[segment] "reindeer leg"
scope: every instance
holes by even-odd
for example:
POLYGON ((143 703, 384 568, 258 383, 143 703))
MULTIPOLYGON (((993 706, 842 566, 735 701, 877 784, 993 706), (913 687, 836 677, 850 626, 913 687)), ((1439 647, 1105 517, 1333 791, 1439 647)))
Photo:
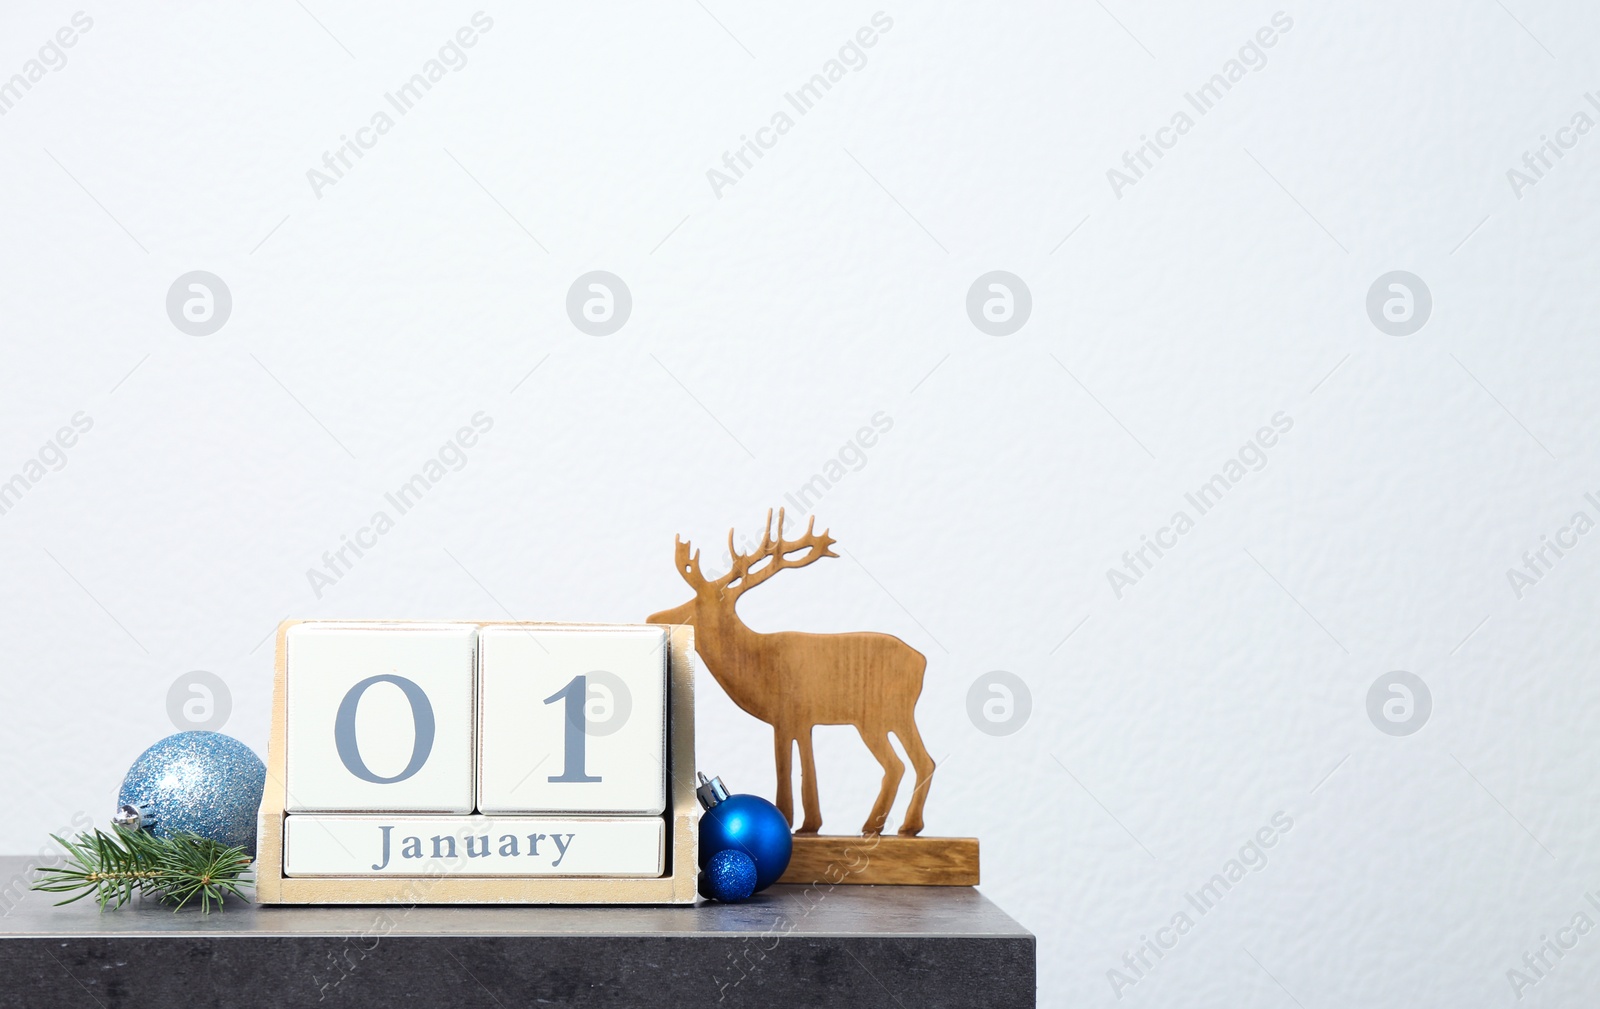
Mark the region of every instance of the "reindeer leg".
POLYGON ((923 828, 923 810, 935 768, 935 763, 923 743, 913 717, 907 717, 903 728, 896 730, 916 771, 916 779, 911 799, 904 819, 898 833, 904 836, 916 836, 923 828))
POLYGON ((880 791, 866 823, 862 829, 862 834, 871 836, 881 834, 904 772, 904 764, 895 753, 886 730, 871 732, 865 727, 857 726, 863 740, 884 771, 880 791))
POLYGON ((775 729, 775 766, 777 787, 775 805, 792 827, 794 820, 792 782, 792 754, 794 739, 786 732, 775 729))
POLYGON ((808 726, 798 738, 801 759, 802 797, 804 820, 796 832, 803 833, 818 833, 822 822, 812 743, 813 726, 808 726))

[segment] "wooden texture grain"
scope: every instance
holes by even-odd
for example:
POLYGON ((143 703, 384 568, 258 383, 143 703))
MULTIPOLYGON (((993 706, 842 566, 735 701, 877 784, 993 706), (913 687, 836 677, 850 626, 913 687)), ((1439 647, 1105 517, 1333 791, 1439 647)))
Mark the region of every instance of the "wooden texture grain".
POLYGON ((977 838, 928 838, 885 835, 860 836, 795 835, 790 865, 778 882, 786 884, 877 884, 943 886, 976 886, 979 882, 979 844, 977 838))
POLYGON ((737 599, 781 570, 805 566, 825 557, 836 557, 829 532, 815 533, 813 518, 800 538, 788 541, 783 537, 784 512, 779 510, 776 537, 770 509, 761 543, 747 554, 736 551, 734 530, 729 532, 728 549, 732 562, 728 572, 713 580, 701 573, 699 551, 680 538, 675 541, 675 568, 696 595, 689 602, 646 618, 652 624, 693 624, 700 653, 708 670, 739 707, 773 727, 777 783, 776 806, 793 825, 792 754, 797 746, 800 755, 803 815, 796 837, 818 833, 822 823, 812 738, 815 725, 853 725, 883 772, 878 795, 861 833, 881 834, 906 769, 889 739, 897 736, 915 768, 915 782, 899 835, 916 836, 923 829, 923 809, 936 765, 923 743, 915 719, 915 708, 922 689, 926 660, 921 653, 893 635, 874 632, 824 634, 797 632, 759 633, 746 626, 736 613, 737 599))

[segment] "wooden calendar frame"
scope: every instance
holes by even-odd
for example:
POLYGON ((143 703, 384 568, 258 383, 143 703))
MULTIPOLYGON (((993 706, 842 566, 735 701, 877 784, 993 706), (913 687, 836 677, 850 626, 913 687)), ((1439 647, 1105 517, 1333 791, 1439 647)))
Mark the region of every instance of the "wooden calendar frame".
MULTIPOLYGON (((665 874, 659 877, 468 877, 451 875, 292 877, 284 876, 283 848, 287 802, 287 724, 286 653, 287 631, 302 620, 286 620, 278 628, 272 716, 268 749, 266 786, 258 818, 258 851, 256 863, 256 901, 268 904, 693 904, 697 894, 699 803, 695 795, 694 700, 695 649, 692 625, 668 625, 667 787, 665 874)), ((584 624, 501 621, 449 621, 479 627, 565 628, 589 626, 584 624)), ((415 621, 369 621, 373 623, 411 623, 415 621)))

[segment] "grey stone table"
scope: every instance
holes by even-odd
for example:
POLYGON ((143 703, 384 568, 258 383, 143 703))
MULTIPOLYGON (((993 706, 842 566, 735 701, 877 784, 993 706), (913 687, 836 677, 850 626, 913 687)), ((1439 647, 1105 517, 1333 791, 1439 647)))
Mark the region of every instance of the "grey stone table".
POLYGON ((884 1007, 891 1009, 1035 1006, 1035 937, 973 888, 778 885, 739 906, 707 903, 694 907, 266 907, 233 903, 207 916, 146 901, 101 913, 90 900, 55 908, 51 895, 26 891, 28 859, 0 857, 0 1007, 85 1009, 315 1006, 515 1009, 538 1006, 635 1006, 884 1007))

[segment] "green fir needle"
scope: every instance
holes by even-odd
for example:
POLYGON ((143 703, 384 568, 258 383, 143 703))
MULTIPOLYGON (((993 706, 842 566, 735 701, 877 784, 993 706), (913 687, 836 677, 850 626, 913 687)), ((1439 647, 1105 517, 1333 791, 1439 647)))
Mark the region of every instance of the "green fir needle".
POLYGON ((213 900, 220 908, 227 896, 247 900, 241 887, 252 885, 241 877, 253 861, 245 849, 186 833, 165 838, 119 825, 109 834, 101 830, 81 833, 72 842, 51 834, 51 838, 67 852, 63 866, 41 869, 32 890, 70 895, 56 904, 68 904, 93 894, 103 912, 106 906, 121 907, 136 894, 153 896, 180 909, 198 897, 203 913, 209 913, 213 900))

